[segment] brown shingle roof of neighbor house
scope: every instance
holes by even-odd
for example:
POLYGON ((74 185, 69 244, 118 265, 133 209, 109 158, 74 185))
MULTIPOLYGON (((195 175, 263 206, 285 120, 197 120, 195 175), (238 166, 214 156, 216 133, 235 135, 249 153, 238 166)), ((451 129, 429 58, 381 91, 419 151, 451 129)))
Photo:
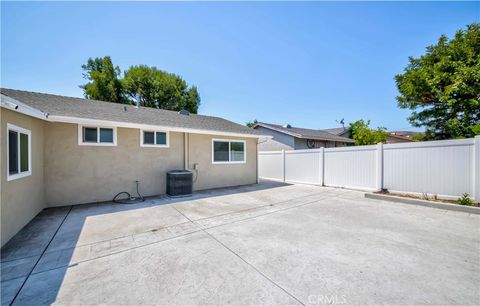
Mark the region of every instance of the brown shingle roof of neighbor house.
POLYGON ((293 127, 289 125, 282 126, 282 125, 273 124, 267 123, 259 122, 254 125, 254 129, 255 127, 259 126, 277 131, 286 134, 299 138, 307 139, 332 141, 350 143, 354 143, 354 140, 344 137, 339 136, 328 132, 324 130, 319 130, 293 127))
POLYGON ((10 89, 0 88, 1 94, 9 97, 28 106, 40 111, 48 115, 49 120, 54 121, 61 121, 66 118, 75 118, 91 120, 96 120, 114 123, 120 123, 144 125, 161 127, 176 131, 199 131, 219 132, 219 134, 235 134, 256 137, 266 136, 251 128, 217 117, 193 114, 183 115, 173 111, 143 107, 138 108, 132 105, 121 104, 87 99, 10 89))
POLYGON ((415 142, 415 140, 409 137, 399 135, 393 134, 395 133, 391 133, 387 135, 387 141, 390 136, 390 138, 394 138, 407 142, 415 142))
POLYGON ((399 136, 410 137, 418 134, 421 132, 409 131, 391 131, 390 133, 394 135, 399 136))

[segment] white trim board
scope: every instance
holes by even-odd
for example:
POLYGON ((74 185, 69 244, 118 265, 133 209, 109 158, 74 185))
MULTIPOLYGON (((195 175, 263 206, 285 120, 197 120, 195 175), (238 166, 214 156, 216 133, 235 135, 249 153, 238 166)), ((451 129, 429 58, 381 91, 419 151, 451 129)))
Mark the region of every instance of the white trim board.
POLYGON ((250 138, 274 138, 270 135, 258 135, 230 132, 226 132, 210 130, 206 130, 191 128, 176 127, 157 125, 151 125, 145 124, 103 120, 66 116, 51 115, 29 106, 19 101, 2 94, 1 95, 1 101, 0 106, 10 110, 50 122, 55 122, 70 123, 86 125, 98 125, 113 126, 127 128, 134 128, 152 130, 160 130, 172 132, 177 132, 212 135, 250 138))
POLYGON ((247 138, 261 138, 263 137, 272 138, 272 136, 266 135, 253 135, 237 133, 225 132, 209 130, 205 130, 188 128, 176 127, 162 126, 142 124, 123 122, 92 119, 88 119, 75 117, 57 116, 48 116, 48 121, 54 122, 71 123, 87 125, 104 125, 120 127, 125 128, 133 128, 151 130, 159 130, 173 132, 177 132, 199 134, 226 136, 242 137, 247 138))
POLYGON ((36 118, 44 120, 47 120, 48 116, 48 115, 43 112, 29 106, 19 101, 2 94, 0 96, 0 106, 10 110, 36 118))

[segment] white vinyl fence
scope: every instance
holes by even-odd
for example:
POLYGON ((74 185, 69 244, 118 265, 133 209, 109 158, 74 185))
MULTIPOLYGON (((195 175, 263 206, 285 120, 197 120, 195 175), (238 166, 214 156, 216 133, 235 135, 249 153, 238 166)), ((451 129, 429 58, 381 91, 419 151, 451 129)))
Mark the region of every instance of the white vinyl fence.
POLYGON ((263 151, 259 153, 259 178, 294 183, 302 183, 367 190, 371 191, 385 189, 394 192, 435 195, 445 198, 457 198, 466 192, 480 202, 480 135, 473 139, 452 140, 359 146, 302 150, 263 151))

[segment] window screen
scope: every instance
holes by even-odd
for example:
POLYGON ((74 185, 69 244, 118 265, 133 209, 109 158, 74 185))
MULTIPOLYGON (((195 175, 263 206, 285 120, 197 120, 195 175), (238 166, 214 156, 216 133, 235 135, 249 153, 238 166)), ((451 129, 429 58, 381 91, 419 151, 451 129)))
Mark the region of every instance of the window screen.
POLYGON ((214 141, 213 149, 214 159, 213 157, 214 162, 228 162, 229 160, 229 142, 227 141, 214 141))
POLYGON ((113 129, 107 128, 100 128, 100 142, 103 143, 113 143, 113 129))
POLYGON ((21 133, 20 134, 20 172, 24 172, 29 171, 29 151, 28 153, 29 147, 29 139, 28 135, 21 133))
POLYGON ((84 127, 83 130, 83 141, 86 142, 97 142, 97 128, 84 127))
POLYGON ((18 165, 18 132, 9 130, 8 137, 9 150, 8 155, 9 153, 8 159, 9 157, 9 174, 16 174, 19 172, 18 165))
POLYGON ((244 143, 242 142, 231 142, 230 145, 230 161, 243 161, 245 160, 244 155, 245 157, 244 147, 244 143))
POLYGON ((146 131, 144 131, 144 136, 143 143, 146 144, 155 144, 155 139, 154 132, 146 131))
POLYGON ((166 145, 167 141, 167 137, 165 132, 156 132, 156 144, 159 145, 166 145))

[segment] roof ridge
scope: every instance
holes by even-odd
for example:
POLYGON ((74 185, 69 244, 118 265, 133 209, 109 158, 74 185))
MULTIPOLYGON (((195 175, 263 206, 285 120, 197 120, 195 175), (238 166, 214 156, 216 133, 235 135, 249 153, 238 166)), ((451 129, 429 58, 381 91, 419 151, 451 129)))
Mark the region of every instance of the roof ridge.
POLYGON ((68 96, 56 94, 54 94, 42 92, 27 90, 22 90, 10 88, 2 87, 1 86, 0 90, 8 90, 20 92, 25 92, 29 93, 45 95, 61 97, 66 98, 70 98, 86 100, 101 102, 110 103, 112 103, 119 104, 114 102, 104 101, 100 100, 83 98, 68 96))
MULTIPOLYGON (((328 129, 318 129, 306 128, 294 126, 291 126, 291 128, 302 129, 316 131, 320 131, 328 133, 333 135, 337 135, 328 131, 328 129)), ((271 123, 261 122, 260 121, 256 123, 258 124, 262 124, 274 126, 278 126, 284 128, 286 127, 282 126, 284 125, 271 123)))
POLYGON ((286 134, 296 137, 303 138, 309 138, 322 137, 327 140, 338 141, 350 142, 353 140, 347 137, 341 136, 322 129, 315 129, 296 127, 292 126, 288 128, 282 125, 275 124, 263 122, 257 122, 258 125, 267 128, 286 134), (314 135, 316 133, 319 135, 314 135))
MULTIPOLYGON (((5 90, 9 90, 18 92, 22 92, 34 94, 38 94, 47 96, 51 96, 63 98, 74 99, 79 99, 81 100, 95 102, 106 103, 114 105, 119 105, 135 107, 135 105, 131 104, 120 103, 108 101, 99 100, 95 99, 89 99, 84 97, 82 98, 63 95, 40 92, 25 90, 14 89, 10 88, 0 87, 0 91, 5 90)), ((178 111, 169 110, 165 109, 149 107, 141 106, 141 104, 138 108, 159 110, 169 112, 178 113, 178 111)), ((191 115, 207 117, 216 117, 214 116, 196 114, 189 114, 191 115)), ((2 93, 7 95, 8 97, 8 94, 2 92, 2 93)))
POLYGON ((106 121, 124 122, 130 124, 140 124, 170 127, 177 129, 190 129, 207 131, 214 136, 216 131, 221 135, 233 134, 254 136, 256 137, 262 134, 245 126, 222 117, 205 115, 192 114, 188 116, 180 114, 176 111, 153 108, 143 106, 137 109, 134 105, 117 103, 48 93, 14 89, 0 87, 1 94, 43 112, 48 113, 53 117, 68 117, 80 119, 88 119, 106 121))

